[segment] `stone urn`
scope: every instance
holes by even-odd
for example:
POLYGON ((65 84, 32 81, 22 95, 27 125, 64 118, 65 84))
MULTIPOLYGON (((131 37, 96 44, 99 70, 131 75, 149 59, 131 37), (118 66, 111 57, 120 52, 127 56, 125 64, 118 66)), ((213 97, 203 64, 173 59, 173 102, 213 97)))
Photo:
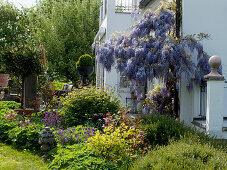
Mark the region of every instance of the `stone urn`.
POLYGON ((79 74, 82 78, 82 82, 84 86, 85 85, 87 80, 89 80, 89 78, 92 74, 94 71, 94 67, 92 66, 79 66, 78 65, 77 70, 79 74))
POLYGON ((88 77, 94 72, 94 67, 92 66, 78 66, 77 69, 78 72, 81 76, 88 77))

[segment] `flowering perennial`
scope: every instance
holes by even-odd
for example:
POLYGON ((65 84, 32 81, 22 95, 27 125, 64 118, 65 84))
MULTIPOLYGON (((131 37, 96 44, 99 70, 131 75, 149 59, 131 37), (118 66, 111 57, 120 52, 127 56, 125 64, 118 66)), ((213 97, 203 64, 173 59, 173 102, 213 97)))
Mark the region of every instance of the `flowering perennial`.
MULTIPOLYGON (((132 30, 128 35, 118 34, 112 37, 106 42, 102 44, 93 44, 93 48, 95 49, 98 62, 102 64, 107 71, 110 71, 113 65, 115 64, 117 69, 121 75, 127 77, 131 84, 137 97, 142 97, 142 91, 141 89, 143 84, 147 79, 151 80, 154 78, 161 78, 165 84, 169 81, 175 81, 177 90, 179 87, 178 81, 183 74, 187 82, 187 88, 192 89, 192 77, 199 85, 204 80, 204 76, 210 72, 210 67, 208 63, 209 56, 204 52, 202 44, 195 40, 195 36, 189 36, 182 38, 176 38, 174 33, 175 27, 175 17, 174 8, 168 3, 160 7, 158 11, 154 13, 149 11, 145 12, 141 20, 135 24, 132 30), (196 52, 197 54, 197 59, 193 61, 190 54, 196 52)), ((202 33, 197 36, 198 39, 207 38, 207 35, 202 33)))

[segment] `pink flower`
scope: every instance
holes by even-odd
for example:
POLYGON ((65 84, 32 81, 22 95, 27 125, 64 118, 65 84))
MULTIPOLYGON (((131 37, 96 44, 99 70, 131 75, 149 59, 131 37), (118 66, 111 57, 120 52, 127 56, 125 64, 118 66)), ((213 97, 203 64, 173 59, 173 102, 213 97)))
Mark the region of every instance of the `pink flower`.
POLYGON ((25 126, 25 124, 23 124, 20 126, 21 128, 25 126))
POLYGON ((30 120, 25 120, 26 125, 27 124, 30 124, 30 120))
POLYGON ((24 122, 22 121, 18 122, 21 124, 24 122))

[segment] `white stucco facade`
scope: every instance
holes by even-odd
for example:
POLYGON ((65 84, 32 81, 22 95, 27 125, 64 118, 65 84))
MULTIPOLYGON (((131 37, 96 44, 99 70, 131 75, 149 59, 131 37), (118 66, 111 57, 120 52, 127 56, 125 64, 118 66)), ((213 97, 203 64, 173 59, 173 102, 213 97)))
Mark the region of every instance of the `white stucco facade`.
MULTIPOLYGON (((203 33, 208 34, 211 38, 200 41, 203 44, 204 50, 207 54, 211 56, 215 55, 220 56, 221 60, 222 60, 223 74, 226 79, 227 75, 227 22, 225 22, 227 17, 227 0, 215 0, 217 1, 209 0, 182 0, 182 8, 183 12, 182 17, 182 30, 183 36, 187 35, 203 33)), ((210 91, 210 87, 207 87, 208 108, 212 108, 212 112, 218 111, 210 117, 209 116, 210 110, 207 110, 206 117, 206 125, 208 129, 217 127, 220 126, 224 127, 225 122, 222 118, 227 117, 227 88, 221 89, 219 88, 227 87, 227 83, 222 82, 216 85, 216 89, 215 87, 211 88, 215 91, 210 91), (213 121, 213 125, 208 122, 212 119, 216 120, 215 117, 219 117, 221 113, 221 122, 217 122, 213 121), (222 91, 223 95, 223 100, 214 100, 210 99, 210 96, 215 96, 215 98, 222 98, 222 95, 216 92, 222 91), (220 113, 220 108, 222 111, 220 113)), ((186 91, 183 80, 181 81, 180 100, 180 119, 185 121, 186 123, 190 123, 193 119, 193 117, 198 117, 200 110, 200 86, 195 85, 193 90, 190 93, 186 91)), ((221 135, 216 132, 219 137, 227 138, 227 132, 223 131, 221 135)), ((210 83, 209 86, 211 85, 215 86, 214 84, 210 83)))
MULTIPOLYGON (((96 41, 104 42, 108 40, 110 40, 109 39, 113 33, 120 32, 126 32, 130 31, 130 28, 133 24, 135 22, 131 15, 131 13, 127 12, 116 12, 115 9, 115 0, 105 0, 107 1, 103 1, 102 14, 99 14, 103 17, 102 18, 100 22, 100 30, 97 34, 95 40, 96 41)), ((103 85, 111 88, 115 90, 117 96, 118 93, 121 97, 121 103, 126 103, 126 97, 129 98, 130 96, 130 89, 128 88, 121 88, 120 85, 120 73, 118 73, 114 65, 112 68, 110 72, 108 72, 102 68, 99 68, 102 66, 98 66, 98 68, 96 66, 96 73, 98 70, 97 69, 102 69, 101 71, 101 75, 97 74, 96 75, 96 83, 97 85, 97 80, 100 81, 99 79, 103 77, 103 85)))

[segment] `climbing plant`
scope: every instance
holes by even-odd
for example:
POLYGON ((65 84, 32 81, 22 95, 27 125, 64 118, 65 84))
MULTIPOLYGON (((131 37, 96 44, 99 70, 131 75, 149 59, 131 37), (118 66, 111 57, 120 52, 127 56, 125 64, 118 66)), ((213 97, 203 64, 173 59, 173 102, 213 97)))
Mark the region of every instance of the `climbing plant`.
POLYGON ((122 34, 118 33, 113 35, 108 41, 102 44, 97 43, 93 44, 96 54, 98 62, 102 64, 107 71, 110 71, 114 65, 123 77, 124 75, 129 80, 134 91, 138 98, 142 97, 142 86, 146 80, 153 80, 153 78, 157 78, 161 79, 170 93, 171 93, 170 98, 173 98, 174 92, 179 89, 179 80, 184 76, 186 80, 186 85, 189 90, 193 88, 193 84, 191 80, 194 79, 196 83, 200 84, 204 80, 204 76, 210 72, 210 68, 208 64, 209 56, 203 50, 203 45, 198 41, 209 36, 208 35, 201 33, 197 35, 192 35, 180 38, 176 37, 175 28, 175 20, 176 6, 174 1, 163 3, 156 12, 146 11, 143 16, 133 27, 130 33, 126 34, 122 34), (196 59, 194 61, 191 54, 197 53, 196 59))

